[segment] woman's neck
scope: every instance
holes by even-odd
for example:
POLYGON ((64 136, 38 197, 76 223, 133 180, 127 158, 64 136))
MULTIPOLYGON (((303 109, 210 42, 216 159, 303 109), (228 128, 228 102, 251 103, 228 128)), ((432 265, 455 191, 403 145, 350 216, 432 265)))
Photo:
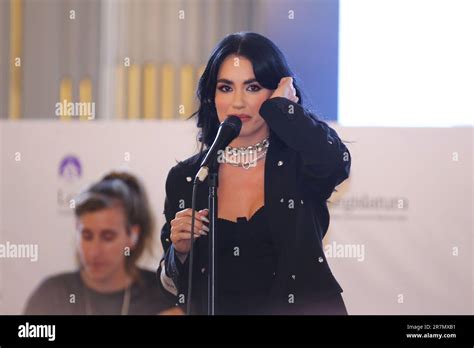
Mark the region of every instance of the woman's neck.
POLYGON ((261 142, 265 139, 269 137, 269 133, 262 133, 264 134, 249 136, 240 136, 234 139, 229 145, 231 147, 245 147, 252 146, 261 142))
POLYGON ((87 273, 82 269, 80 272, 81 278, 87 287, 96 291, 104 293, 114 292, 126 289, 128 287, 133 283, 133 277, 123 270, 117 274, 110 277, 99 280, 93 279, 87 275, 87 273))

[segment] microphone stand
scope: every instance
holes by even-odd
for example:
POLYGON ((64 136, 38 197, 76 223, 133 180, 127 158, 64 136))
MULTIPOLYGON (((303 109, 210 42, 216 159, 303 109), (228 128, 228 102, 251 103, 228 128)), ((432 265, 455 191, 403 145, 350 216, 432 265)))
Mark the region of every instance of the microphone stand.
POLYGON ((209 213, 209 235, 208 278, 208 315, 215 315, 215 300, 216 296, 215 279, 216 232, 216 225, 218 214, 218 199, 217 195, 218 181, 218 167, 217 162, 211 168, 208 177, 209 195, 208 199, 209 213))

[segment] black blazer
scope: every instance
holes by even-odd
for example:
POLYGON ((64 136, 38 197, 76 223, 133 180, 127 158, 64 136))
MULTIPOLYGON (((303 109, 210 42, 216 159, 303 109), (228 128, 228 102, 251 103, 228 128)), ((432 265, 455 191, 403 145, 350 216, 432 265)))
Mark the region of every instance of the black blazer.
MULTIPOLYGON (((311 302, 317 301, 330 294, 338 294, 343 291, 331 272, 323 250, 322 240, 327 231, 329 223, 329 214, 326 202, 335 188, 349 176, 351 158, 348 150, 335 131, 324 122, 317 120, 299 105, 285 98, 278 97, 266 100, 262 105, 259 112, 270 128, 270 143, 266 157, 264 192, 265 212, 270 228, 277 240, 278 265, 271 291, 270 298, 274 312, 283 314, 300 313, 302 308, 310 308, 311 302)), ((164 213, 166 217, 166 223, 161 230, 166 275, 171 278, 176 286, 178 294, 177 302, 184 305, 187 289, 189 256, 183 266, 175 255, 170 238, 170 223, 178 211, 191 207, 193 179, 199 168, 200 163, 207 151, 179 163, 170 170, 166 182, 166 196, 164 213)), ((202 236, 195 241, 193 272, 193 291, 192 296, 193 312, 200 314, 207 314, 207 248, 208 236, 202 236)), ((208 186, 205 182, 198 186, 196 201, 198 210, 208 208, 208 186)), ((159 275, 162 271, 160 262, 159 275)))

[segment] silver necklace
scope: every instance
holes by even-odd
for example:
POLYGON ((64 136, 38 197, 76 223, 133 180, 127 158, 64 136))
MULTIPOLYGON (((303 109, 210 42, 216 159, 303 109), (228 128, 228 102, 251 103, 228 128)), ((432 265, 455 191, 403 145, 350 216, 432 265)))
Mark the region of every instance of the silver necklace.
POLYGON ((255 167, 258 161, 265 157, 268 150, 269 144, 269 138, 267 138, 262 141, 256 144, 245 147, 232 147, 228 146, 224 152, 223 156, 224 162, 236 167, 241 167, 247 170, 252 167, 255 167))
MULTIPOLYGON (((131 284, 125 289, 121 310, 121 315, 128 315, 129 311, 131 295, 131 284)), ((83 282, 83 288, 85 303, 85 310, 87 315, 93 315, 92 303, 89 297, 89 293, 85 284, 83 282)))

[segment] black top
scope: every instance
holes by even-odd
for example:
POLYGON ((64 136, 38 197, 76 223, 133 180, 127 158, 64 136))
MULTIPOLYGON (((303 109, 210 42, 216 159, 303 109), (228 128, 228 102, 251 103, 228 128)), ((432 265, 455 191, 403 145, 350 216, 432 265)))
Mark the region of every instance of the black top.
POLYGON ((273 239, 264 214, 264 205, 248 220, 244 217, 238 217, 235 222, 219 218, 217 222, 217 230, 216 239, 217 245, 216 276, 217 288, 216 314, 266 314, 266 305, 277 264, 277 257, 273 239))
MULTIPOLYGON (((25 308, 24 314, 29 315, 83 315, 87 314, 108 315, 120 315, 124 302, 125 290, 105 293, 98 292, 86 286, 81 277, 79 271, 66 273, 50 277, 43 281, 30 297, 25 308), (87 305, 87 298, 90 305, 87 305)), ((156 283, 156 277, 154 273, 147 270, 140 269, 139 274, 139 281, 135 281, 130 289, 130 301, 128 314, 137 315, 154 315, 164 310, 174 306, 174 302, 170 302, 162 292, 156 283)))

